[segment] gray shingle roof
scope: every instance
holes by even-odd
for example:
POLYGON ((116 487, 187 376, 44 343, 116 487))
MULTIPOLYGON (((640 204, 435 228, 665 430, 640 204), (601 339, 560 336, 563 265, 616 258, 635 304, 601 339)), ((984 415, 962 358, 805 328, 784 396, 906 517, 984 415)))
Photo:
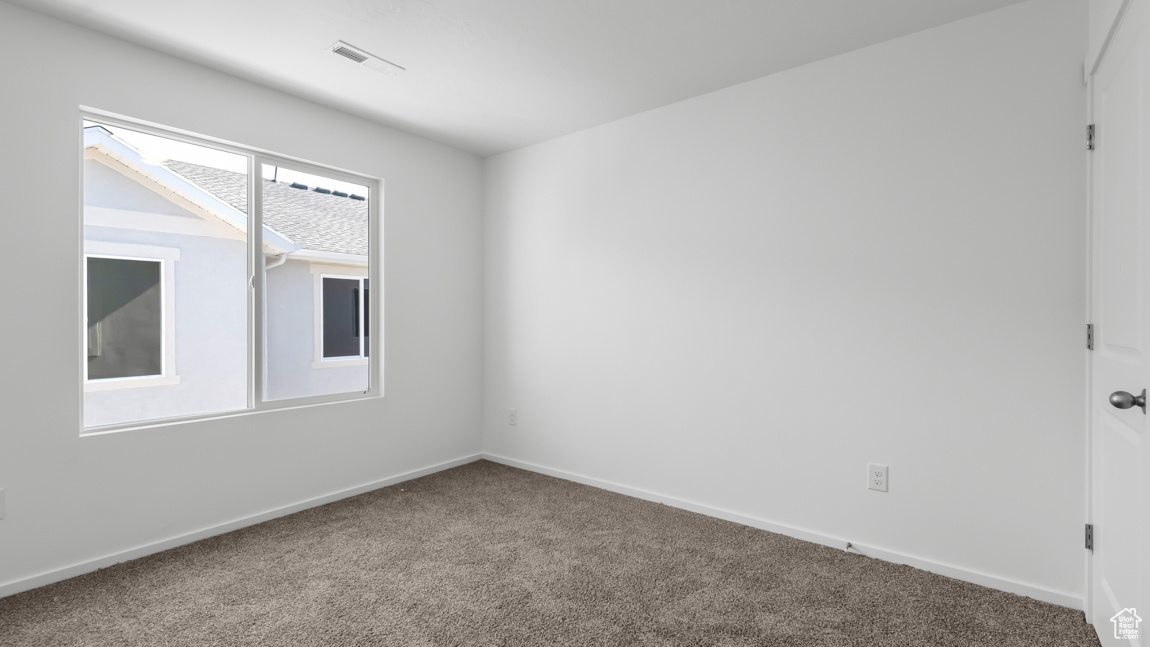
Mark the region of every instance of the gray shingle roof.
MULTIPOLYGON (((289 185, 264 179, 263 214, 264 224, 288 237, 308 250, 360 255, 368 255, 368 202, 295 188, 289 185)), ((246 214, 247 175, 245 174, 169 159, 165 166, 246 214)))

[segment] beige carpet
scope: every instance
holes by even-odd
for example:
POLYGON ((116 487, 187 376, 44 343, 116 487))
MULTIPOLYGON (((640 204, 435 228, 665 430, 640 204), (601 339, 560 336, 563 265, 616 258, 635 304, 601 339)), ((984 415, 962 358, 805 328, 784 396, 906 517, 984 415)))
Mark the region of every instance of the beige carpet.
POLYGON ((5 646, 326 645, 708 645, 882 646, 891 645, 1082 646, 1098 644, 1081 612, 577 484, 482 461, 272 521, 0 600, 0 644, 5 646))

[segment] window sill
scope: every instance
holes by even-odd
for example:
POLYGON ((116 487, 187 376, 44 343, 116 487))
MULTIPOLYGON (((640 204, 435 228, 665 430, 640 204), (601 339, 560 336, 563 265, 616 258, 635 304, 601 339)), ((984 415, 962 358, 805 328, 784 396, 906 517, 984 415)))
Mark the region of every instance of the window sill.
POLYGON ((368 366, 369 358, 350 358, 344 359, 334 358, 332 359, 311 362, 311 368, 316 369, 349 367, 354 366, 368 366))
POLYGON ((80 437, 98 437, 110 434, 192 423, 263 414, 273 412, 358 401, 383 399, 382 389, 359 392, 352 392, 304 397, 285 400, 264 402, 256 408, 245 409, 124 423, 95 427, 81 427, 80 437))
POLYGON ((84 382, 84 393, 161 386, 176 385, 181 383, 180 375, 171 376, 154 376, 130 378, 113 378, 101 380, 88 381, 84 382))

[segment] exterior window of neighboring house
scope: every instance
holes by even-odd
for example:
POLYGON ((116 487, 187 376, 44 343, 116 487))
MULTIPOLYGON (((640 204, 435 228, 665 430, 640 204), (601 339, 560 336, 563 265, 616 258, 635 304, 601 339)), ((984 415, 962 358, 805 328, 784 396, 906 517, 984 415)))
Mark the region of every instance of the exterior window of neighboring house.
POLYGON ((373 237, 378 237, 377 181, 231 145, 224 145, 112 118, 88 116, 83 123, 83 319, 82 323, 84 431, 106 431, 235 412, 380 396, 378 347, 370 347, 378 299, 369 299, 369 288, 377 262, 373 237))
MULTIPOLYGON (((83 277, 84 346, 87 354, 84 369, 84 390, 86 394, 180 384, 180 377, 175 368, 175 332, 173 296, 177 261, 181 258, 178 249, 141 244, 86 240, 83 277)), ((89 396, 97 400, 114 400, 125 396, 109 394, 89 396)))
POLYGON ((369 323, 368 312, 369 301, 368 296, 369 279, 353 277, 321 276, 322 288, 321 292, 322 312, 321 354, 324 359, 353 358, 367 357, 369 353, 368 334, 369 323))
POLYGON ((87 256, 87 380, 96 380, 162 376, 164 372, 163 341, 163 320, 162 261, 87 256))

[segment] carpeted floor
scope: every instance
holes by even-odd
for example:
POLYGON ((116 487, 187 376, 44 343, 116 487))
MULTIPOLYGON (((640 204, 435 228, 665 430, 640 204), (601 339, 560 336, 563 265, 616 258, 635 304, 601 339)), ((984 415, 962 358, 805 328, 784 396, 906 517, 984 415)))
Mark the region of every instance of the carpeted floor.
POLYGON ((482 461, 216 537, 0 600, 0 646, 330 645, 572 645, 772 645, 881 647, 890 645, 1083 646, 1098 644, 1081 612, 581 485, 482 461))

